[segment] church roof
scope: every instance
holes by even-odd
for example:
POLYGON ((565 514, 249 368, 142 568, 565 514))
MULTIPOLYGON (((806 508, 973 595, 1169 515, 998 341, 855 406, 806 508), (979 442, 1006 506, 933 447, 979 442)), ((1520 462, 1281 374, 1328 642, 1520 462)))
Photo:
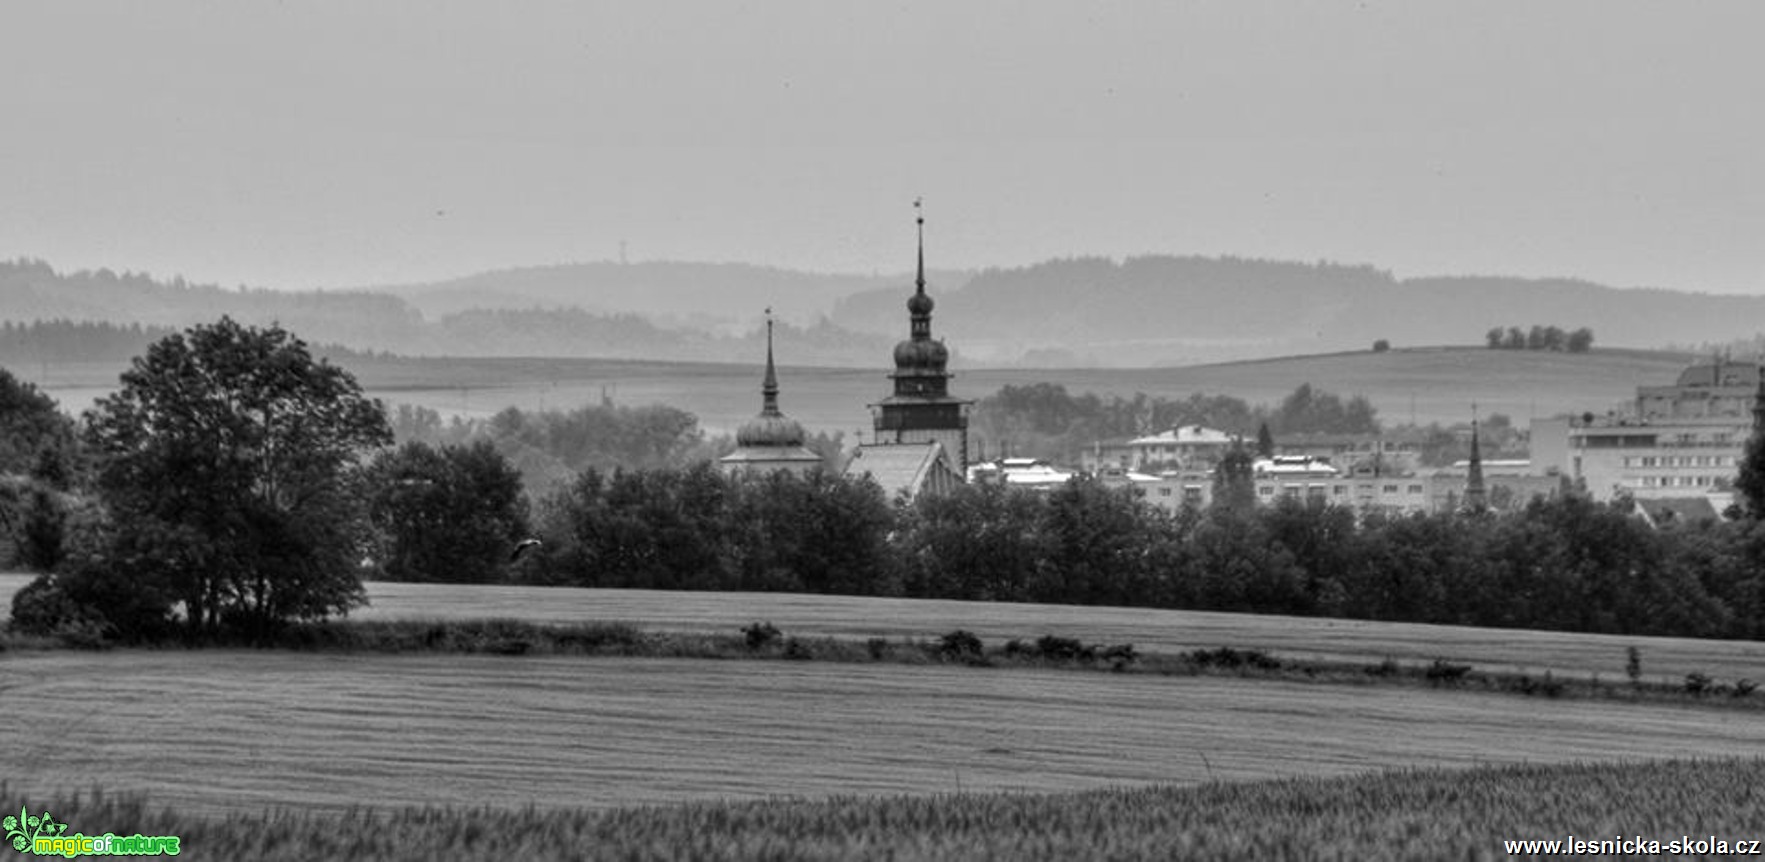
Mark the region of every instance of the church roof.
POLYGON ((940 469, 954 476, 954 470, 950 467, 942 445, 934 440, 916 443, 881 444, 861 446, 844 470, 844 475, 855 478, 868 474, 882 489, 890 500, 903 491, 910 497, 915 496, 932 480, 934 474, 940 469))

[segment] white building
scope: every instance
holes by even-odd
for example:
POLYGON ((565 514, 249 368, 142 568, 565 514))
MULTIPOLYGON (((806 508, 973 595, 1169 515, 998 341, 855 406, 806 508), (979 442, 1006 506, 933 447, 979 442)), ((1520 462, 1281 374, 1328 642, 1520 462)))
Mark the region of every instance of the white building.
POLYGON ((1600 415, 1561 416, 1532 422, 1532 461, 1541 472, 1556 470, 1580 484, 1592 498, 1605 502, 1621 496, 1643 499, 1707 496, 1719 511, 1732 502, 1732 484, 1752 429, 1752 406, 1760 391, 1759 366, 1719 361, 1688 368, 1673 386, 1638 386, 1636 401, 1625 410, 1600 415))

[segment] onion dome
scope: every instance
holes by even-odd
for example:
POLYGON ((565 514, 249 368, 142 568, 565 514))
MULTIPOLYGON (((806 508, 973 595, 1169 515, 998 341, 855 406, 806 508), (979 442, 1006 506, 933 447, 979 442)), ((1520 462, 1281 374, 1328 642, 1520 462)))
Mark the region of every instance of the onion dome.
POLYGON ((760 414, 742 425, 737 431, 736 440, 739 447, 795 447, 803 445, 805 434, 800 423, 783 415, 778 408, 778 385, 773 356, 772 337, 772 320, 767 320, 767 361, 762 390, 763 394, 763 408, 760 414))
POLYGON ((894 351, 894 360, 898 371, 916 370, 941 371, 947 366, 949 355, 948 350, 942 341, 928 339, 910 339, 899 342, 894 351))

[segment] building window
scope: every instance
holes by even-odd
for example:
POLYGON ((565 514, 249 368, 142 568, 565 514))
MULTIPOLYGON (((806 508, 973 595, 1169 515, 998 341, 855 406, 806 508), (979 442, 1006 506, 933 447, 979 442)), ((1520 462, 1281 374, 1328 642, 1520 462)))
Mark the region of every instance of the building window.
POLYGON ((1168 497, 1172 495, 1172 489, 1168 488, 1159 488, 1159 495, 1162 497, 1168 497))
POLYGON ((1382 491, 1385 493, 1397 493, 1399 490, 1399 486, 1395 484, 1387 484, 1382 487, 1382 491))
POLYGON ((1409 485, 1409 493, 1414 494, 1419 494, 1423 492, 1423 486, 1418 484, 1409 485))

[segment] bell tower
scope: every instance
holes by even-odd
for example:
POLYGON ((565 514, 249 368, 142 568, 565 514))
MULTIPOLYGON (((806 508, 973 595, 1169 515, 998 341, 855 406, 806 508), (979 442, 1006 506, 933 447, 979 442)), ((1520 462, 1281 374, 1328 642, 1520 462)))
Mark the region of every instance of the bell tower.
POLYGON ((940 442, 958 473, 965 470, 968 463, 968 406, 973 402, 952 396, 949 391, 948 350, 942 341, 931 337, 931 317, 935 302, 926 292, 923 219, 920 200, 914 202, 918 235, 918 261, 915 293, 906 301, 910 322, 909 337, 894 348, 893 393, 872 406, 876 444, 940 442))

